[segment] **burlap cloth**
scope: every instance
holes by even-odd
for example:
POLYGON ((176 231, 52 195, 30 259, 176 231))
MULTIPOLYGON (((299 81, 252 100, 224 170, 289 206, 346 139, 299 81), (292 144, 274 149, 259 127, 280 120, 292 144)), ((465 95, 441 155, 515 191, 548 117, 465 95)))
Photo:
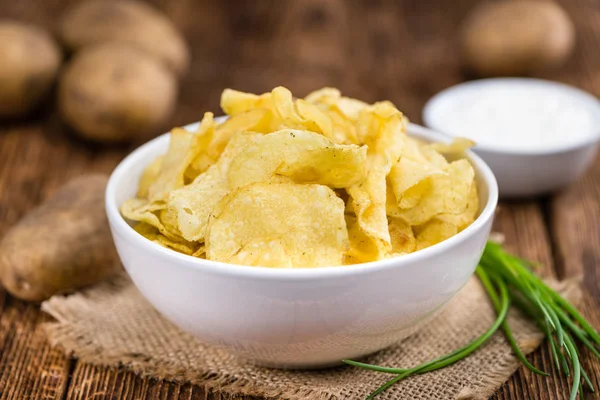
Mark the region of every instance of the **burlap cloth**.
MULTIPOLYGON (((46 324, 49 341, 85 362, 112 367, 124 367, 144 376, 177 381, 189 381, 209 389, 231 394, 243 394, 285 399, 363 399, 384 382, 394 376, 348 366, 316 371, 296 371, 271 369, 255 366, 236 358, 225 351, 203 344, 163 319, 142 296, 127 278, 121 277, 68 297, 56 296, 43 304, 43 309, 58 321, 46 324)), ((467 343, 487 329, 495 318, 495 314, 480 283, 474 277, 438 316, 415 334, 394 346, 368 357, 363 361, 387 366, 410 367, 451 351, 467 343)), ((520 366, 501 333, 497 333, 486 345, 467 358, 447 368, 407 379, 394 386, 378 398, 385 399, 486 399, 520 366)), ((511 311, 509 321, 520 346, 526 354, 532 351, 541 343, 542 336, 537 329, 516 311, 511 311)), ((569 285, 569 298, 576 297, 576 285, 569 285)))

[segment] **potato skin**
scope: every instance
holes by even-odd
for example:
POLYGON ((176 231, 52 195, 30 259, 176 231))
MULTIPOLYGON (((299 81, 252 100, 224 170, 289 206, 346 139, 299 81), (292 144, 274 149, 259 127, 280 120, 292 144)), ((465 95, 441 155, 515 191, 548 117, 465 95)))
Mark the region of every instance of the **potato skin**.
POLYGON ((49 91, 55 79, 62 60, 62 56, 58 46, 49 34, 37 27, 13 21, 5 21, 0 23, 0 116, 19 116, 32 109, 49 91))
POLYGON ((575 34, 573 23, 563 9, 553 2, 526 1, 506 1, 500 2, 485 3, 475 8, 465 21, 461 34, 462 53, 465 64, 481 76, 527 75, 539 70, 556 66, 564 62, 570 54, 574 46, 575 34))
POLYGON ((64 120, 85 138, 103 142, 124 142, 139 138, 147 138, 161 128, 173 111, 177 95, 177 82, 175 77, 170 71, 154 58, 136 48, 114 43, 109 43, 87 48, 78 53, 65 70, 61 78, 59 88, 59 108, 64 120))
POLYGON ((188 70, 190 59, 189 50, 186 42, 170 20, 158 10, 147 4, 132 0, 113 2, 98 0, 90 0, 77 4, 67 11, 60 23, 59 30, 60 38, 67 47, 73 51, 77 51, 89 45, 116 41, 136 46, 146 51, 161 60, 173 71, 178 75, 182 75, 188 70))
POLYGON ((67 292, 102 280, 120 271, 120 265, 112 239, 104 207, 104 193, 108 178, 103 175, 89 175, 71 180, 52 197, 28 214, 9 230, 0 243, 0 277, 3 285, 10 293, 19 298, 30 301, 42 301, 57 293, 67 292))

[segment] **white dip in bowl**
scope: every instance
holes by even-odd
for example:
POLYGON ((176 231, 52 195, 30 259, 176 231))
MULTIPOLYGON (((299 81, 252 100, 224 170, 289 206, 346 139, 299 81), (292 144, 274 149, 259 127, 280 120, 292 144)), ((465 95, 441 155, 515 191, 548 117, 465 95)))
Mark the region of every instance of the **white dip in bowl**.
POLYGON ((497 78, 467 82, 447 89, 434 96, 426 105, 423 114, 425 125, 452 136, 462 136, 474 140, 477 144, 475 151, 485 159, 497 177, 501 196, 511 197, 543 194, 563 187, 583 173, 594 159, 600 137, 600 102, 592 95, 570 86, 554 82, 528 78, 497 78))

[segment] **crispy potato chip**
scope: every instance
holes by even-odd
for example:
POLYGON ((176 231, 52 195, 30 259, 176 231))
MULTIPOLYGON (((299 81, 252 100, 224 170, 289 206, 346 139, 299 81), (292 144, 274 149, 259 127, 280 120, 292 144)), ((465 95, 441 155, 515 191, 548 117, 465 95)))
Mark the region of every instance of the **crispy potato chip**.
POLYGON ((293 268, 292 261, 285 248, 285 244, 280 240, 272 240, 264 241, 254 240, 245 245, 234 255, 230 258, 228 262, 234 264, 256 266, 283 268, 293 268))
POLYGON ((190 169, 196 173, 196 176, 205 171, 208 167, 216 162, 219 158, 232 137, 236 134, 242 132, 258 132, 265 133, 269 132, 269 125, 272 118, 271 112, 266 109, 251 109, 229 118, 221 124, 216 127, 214 139, 210 144, 205 152, 198 154, 192 163, 190 169))
POLYGON ((469 196, 466 209, 462 213, 456 214, 446 213, 438 215, 436 218, 440 220, 457 226, 459 232, 463 230, 473 222, 476 218, 479 211, 479 199, 478 194, 477 187, 474 182, 471 186, 471 190, 469 196))
POLYGON ((143 222, 139 222, 134 226, 134 230, 143 236, 149 239, 150 240, 154 240, 155 237, 160 234, 157 228, 149 224, 143 222))
POLYGON ((159 175, 164 155, 161 155, 154 159, 144 170, 139 180, 138 185, 137 197, 142 198, 147 198, 150 187, 159 175))
POLYGON ((342 97, 340 91, 334 88, 325 88, 312 92, 304 98, 306 101, 313 104, 321 104, 334 107, 350 119, 355 122, 359 119, 360 113, 369 106, 368 104, 358 100, 346 97, 342 97))
POLYGON ((346 215, 345 217, 347 226, 349 241, 349 248, 345 255, 344 264, 354 264, 375 261, 379 259, 380 252, 374 241, 366 235, 359 225, 355 215, 346 215))
POLYGON ((465 211, 469 200, 469 196, 474 178, 474 171, 470 163, 465 158, 451 163, 443 170, 448 174, 442 175, 435 175, 428 178, 431 184, 429 188, 414 207, 407 209, 401 209, 397 216, 401 217, 411 225, 422 225, 434 217, 440 214, 459 214, 465 211))
POLYGON ((343 188, 351 186, 365 179, 367 171, 365 163, 367 156, 367 148, 354 145, 336 145, 323 136, 312 132, 287 129, 265 135, 257 139, 246 147, 232 162, 229 172, 229 185, 233 190, 252 183, 270 181, 275 174, 291 177, 295 182, 324 184, 336 188, 343 188))
POLYGON ((189 255, 193 255, 197 250, 198 246, 192 245, 190 242, 172 240, 165 236, 159 234, 154 240, 154 242, 159 244, 163 246, 177 251, 189 255))
POLYGON ((221 96, 221 108, 227 115, 232 116, 251 110, 259 108, 265 108, 269 109, 271 106, 271 93, 266 93, 259 95, 252 94, 230 89, 225 89, 221 96))
POLYGON ((272 107, 275 118, 274 124, 272 126, 272 130, 291 129, 307 130, 322 134, 328 138, 332 138, 333 130, 332 122, 328 115, 310 103, 300 100, 294 102, 292 94, 289 90, 283 87, 276 87, 272 92, 272 107))
POLYGON ((461 137, 456 137, 452 139, 452 142, 448 144, 439 142, 429 144, 428 147, 440 153, 445 154, 463 154, 467 150, 471 148, 475 145, 475 142, 469 139, 461 137))
POLYGON ((344 203, 333 190, 323 185, 285 183, 279 184, 258 183, 240 188, 223 199, 210 220, 206 237, 207 259, 228 262, 251 243, 270 243, 275 240, 281 242, 281 249, 278 244, 276 254, 287 253, 293 267, 308 267, 340 265, 348 246, 348 234, 344 218, 344 203))
POLYGON ((415 251, 416 245, 416 240, 412 228, 407 222, 400 218, 396 218, 390 217, 388 226, 390 234, 392 247, 392 253, 397 255, 410 253, 415 251))
POLYGON ((136 198, 125 201, 121 207, 121 213, 124 217, 133 221, 146 223, 158 229, 160 233, 172 240, 178 240, 179 236, 166 229, 157 214, 166 207, 166 203, 162 201, 152 202, 148 202, 148 200, 136 198))
POLYGON ((196 250, 199 246, 188 242, 182 241, 178 241, 172 240, 161 234, 157 228, 146 223, 142 222, 137 224, 134 228, 136 231, 146 238, 165 247, 169 248, 188 255, 193 255, 196 250))
POLYGON ((333 122, 328 114, 324 112, 314 105, 301 99, 298 99, 295 104, 298 113, 304 121, 303 125, 309 128, 311 124, 307 123, 307 121, 313 121, 319 127, 315 132, 321 133, 330 140, 334 140, 333 122))
POLYGON ((458 230, 456 225, 433 218, 425 224, 417 229, 416 240, 416 250, 420 250, 431 246, 449 238, 457 234, 458 230))
POLYGON ((209 167, 207 171, 199 175, 191 184, 170 193, 167 208, 167 214, 176 221, 183 238, 189 241, 203 241, 206 228, 210 214, 218 202, 230 191, 227 178, 231 162, 238 154, 261 135, 256 133, 238 133, 229 142, 217 163, 209 167))
MULTIPOLYGON (((152 201, 163 200, 167 198, 170 191, 183 187, 185 182, 184 177, 186 170, 199 153, 207 147, 212 137, 209 130, 204 133, 200 130, 199 134, 190 132, 182 128, 176 128, 171 131, 171 136, 169 148, 161 163, 160 172, 152 184, 148 189, 148 198, 152 201)), ((205 113, 205 119, 212 121, 212 113, 205 113)))
POLYGON ((192 255, 192 256, 205 259, 206 257, 206 248, 204 244, 201 244, 198 248, 192 255))
POLYGON ((378 103, 363 110, 358 122, 358 138, 369 146, 367 161, 369 171, 366 179, 362 182, 349 188, 348 193, 352 197, 353 205, 360 227, 369 238, 374 241, 381 257, 390 252, 391 246, 386 210, 386 177, 394 163, 398 161, 404 144, 403 136, 405 128, 401 113, 389 103, 378 103))
POLYGON ((427 178, 434 175, 446 174, 443 170, 426 161, 418 162, 406 157, 401 157, 400 161, 393 166, 388 177, 390 183, 399 207, 403 209, 414 207, 429 188, 430 182, 427 178))

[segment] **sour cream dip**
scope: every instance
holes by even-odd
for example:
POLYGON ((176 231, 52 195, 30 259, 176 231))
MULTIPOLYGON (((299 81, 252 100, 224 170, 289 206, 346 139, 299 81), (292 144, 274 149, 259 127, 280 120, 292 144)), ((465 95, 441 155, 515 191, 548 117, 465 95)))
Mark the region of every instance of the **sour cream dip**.
POLYGON ((600 108, 598 100, 589 94, 573 87, 555 82, 533 79, 508 78, 510 79, 490 79, 468 82, 443 91, 431 99, 424 111, 424 117, 426 124, 435 129, 452 136, 463 136, 472 139, 481 147, 513 151, 530 151, 534 152, 553 150, 596 139, 600 136, 600 108))

